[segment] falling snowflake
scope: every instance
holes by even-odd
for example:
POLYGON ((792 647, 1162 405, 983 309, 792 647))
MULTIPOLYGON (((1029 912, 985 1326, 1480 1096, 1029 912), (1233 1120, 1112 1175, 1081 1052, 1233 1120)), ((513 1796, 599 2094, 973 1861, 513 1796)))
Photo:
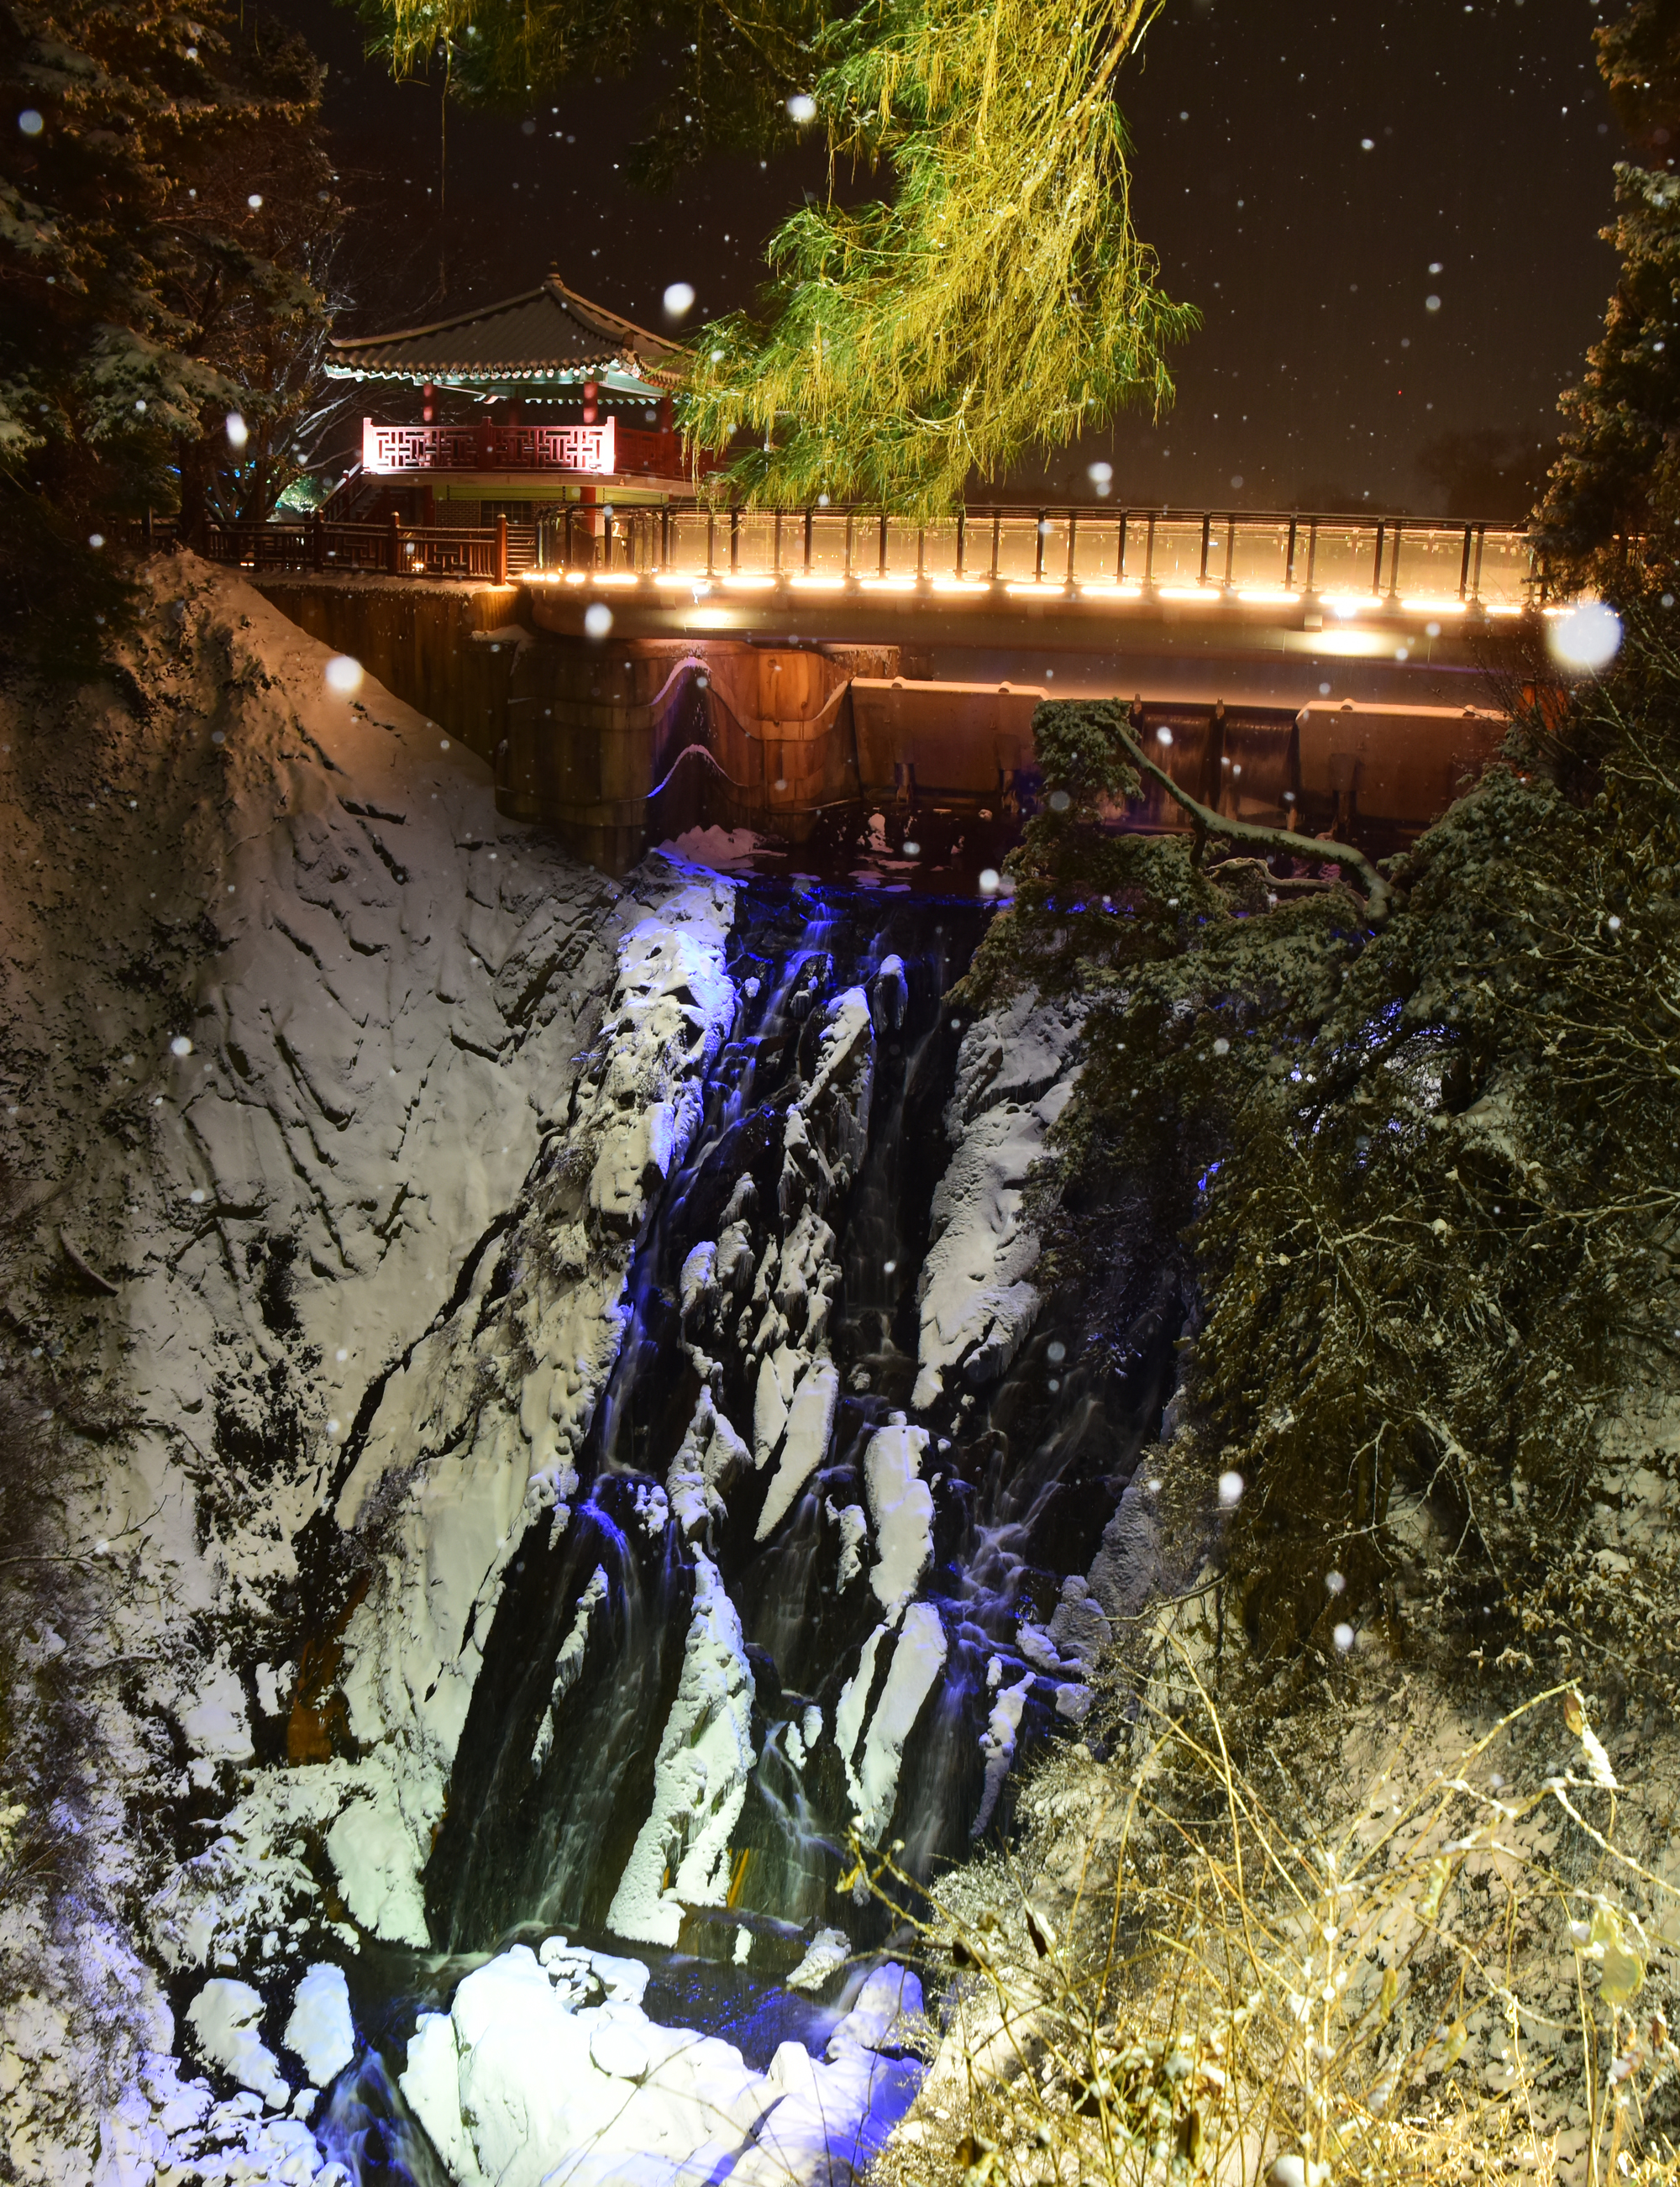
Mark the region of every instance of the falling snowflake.
POLYGON ((1613 609, 1602 601, 1585 601, 1551 623, 1548 632, 1549 647, 1554 657, 1567 668, 1593 672, 1606 666, 1621 647, 1622 624, 1613 609))

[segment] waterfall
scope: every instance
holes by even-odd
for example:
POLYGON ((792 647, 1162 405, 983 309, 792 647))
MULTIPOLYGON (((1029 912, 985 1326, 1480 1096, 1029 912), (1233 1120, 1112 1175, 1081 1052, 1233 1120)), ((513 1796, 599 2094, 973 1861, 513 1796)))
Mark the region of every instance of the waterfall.
MULTIPOLYGON (((638 928, 638 963, 666 964, 660 1086, 682 1083, 683 1122, 629 1225, 601 1199, 623 1273, 618 1296, 589 1264, 598 1335, 578 1355, 553 1495, 525 1499, 461 1633, 479 1659, 424 1881, 425 1922, 453 1993, 416 1966, 415 1992, 447 2009, 421 2012, 397 2085, 361 2064, 333 2092, 334 2148, 360 2179, 419 2174, 398 2145, 419 2119, 450 2173, 470 2184, 506 2135, 514 2175, 565 2151, 565 2177, 605 2179, 680 2116, 700 2138, 671 2174, 753 2179, 774 2150, 780 2177, 849 2179, 830 2138, 841 2122, 859 2153, 878 2145, 917 2080, 892 2032, 915 1977, 879 1959, 893 1916, 850 1885, 853 1842, 895 1843, 911 1874, 928 1877, 1010 1823, 1014 1783, 1035 1743, 1079 1732, 1108 1620, 1096 1585, 1122 1492, 1172 1385, 1175 1296, 1096 1343, 1076 1284, 1041 1298, 1023 1190, 1078 1066, 1078 1010, 1025 998, 978 1021, 947 1003, 990 915, 975 902, 752 880, 739 885, 682 1078, 683 955, 638 928)), ((521 1283, 543 1255, 543 1206, 557 1208, 577 1262, 582 1189, 542 1181, 602 1174, 595 1147, 660 1145, 610 1047, 592 1059, 582 1123, 557 1131, 468 1332, 478 1356, 511 1363, 501 1417, 520 1406, 518 1375, 560 1392, 568 1354, 520 1369, 521 1283)))
POLYGON ((969 960, 986 914, 970 902, 893 899, 753 881, 741 891, 728 959, 740 1009, 705 1087, 704 1114, 643 1230, 628 1275, 626 1335, 578 1461, 582 1486, 569 1528, 530 1527, 495 1610, 425 1889, 434 1937, 452 1950, 488 1950, 528 1923, 632 1939, 787 1974, 826 1924, 865 1943, 880 1920, 835 1893, 852 1825, 900 1838, 923 1873, 1001 1816, 1009 1763, 1033 1740, 1076 1719, 1080 1656, 1049 1637, 1065 1583, 1089 1566, 1160 1391, 1120 1420, 1087 1375, 1047 1368, 1048 1330, 1029 1335, 981 1404, 963 1389, 914 1414, 921 1290, 963 1032, 942 999, 969 960))

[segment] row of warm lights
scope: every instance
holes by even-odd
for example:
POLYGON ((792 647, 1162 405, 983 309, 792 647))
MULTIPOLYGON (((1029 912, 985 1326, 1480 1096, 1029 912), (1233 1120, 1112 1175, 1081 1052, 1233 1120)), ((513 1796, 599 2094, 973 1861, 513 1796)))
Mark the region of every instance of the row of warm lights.
MULTIPOLYGON (((1590 599, 1566 608, 1548 608, 1545 612, 1552 619, 1548 638, 1553 654, 1567 670, 1592 672, 1607 666, 1619 650, 1623 633, 1620 619, 1606 603, 1590 599)), ((329 689, 348 698, 360 687, 363 672, 360 663, 351 656, 340 655, 329 660, 323 673, 329 689)), ((598 643, 610 634, 615 617, 604 602, 594 601, 587 607, 583 621, 587 637, 598 643)), ((1172 743, 1171 731, 1164 728, 1156 732, 1161 744, 1172 743)), ((702 623, 713 624, 719 619, 715 611, 696 618, 702 623)), ((1407 648, 1396 651, 1396 661, 1407 659, 1407 648)), ((446 738, 440 748, 447 751, 450 745, 446 738)))
MULTIPOLYGON (((610 588, 716 587, 739 591, 764 591, 783 585, 801 591, 838 592, 851 588, 874 593, 908 593, 923 587, 936 593, 977 596, 992 592, 992 580, 903 576, 842 576, 816 573, 714 572, 710 577, 700 573, 593 570, 531 574, 558 583, 610 588)), ((1364 594, 1239 589, 1233 596, 1244 605, 1302 606, 1311 600, 1346 620, 1366 612, 1391 613, 1396 604, 1391 598, 1364 594)), ((1146 597, 1142 584, 1089 583, 1070 589, 1056 579, 1006 581, 1002 588, 1011 597, 1042 597, 1046 593, 1097 600, 1135 601, 1146 597)), ((1436 616, 1464 616, 1469 604, 1457 598, 1405 597, 1396 603, 1403 613, 1436 616)), ((1154 596, 1165 600, 1217 601, 1228 597, 1222 586, 1154 588, 1154 596)), ((1515 604, 1481 603, 1488 615, 1515 615, 1523 611, 1515 604)), ((1566 611, 1559 608, 1548 608, 1549 616, 1566 611)))
MULTIPOLYGON (((1594 672, 1608 666, 1621 648, 1621 621, 1606 603, 1588 599, 1575 604, 1547 605, 1548 645, 1554 657, 1568 672, 1594 672)), ((1464 602, 1408 599, 1401 604, 1407 611, 1430 616, 1424 630, 1430 638, 1440 635, 1439 615, 1464 612, 1464 602)), ((1318 642, 1326 650, 1368 652, 1383 643, 1375 633, 1325 632, 1318 642)), ((636 588, 645 582, 637 572, 569 572, 565 581, 582 587, 592 580, 598 587, 636 588)), ((612 629, 612 611, 598 600, 588 608, 584 621, 588 636, 599 641, 612 629)), ((721 585, 761 589, 775 584, 774 576, 736 574, 716 580, 721 585)), ((1378 604, 1357 598, 1331 599, 1340 621, 1351 620, 1362 607, 1378 604)), ((916 580, 857 581, 875 592, 913 590, 916 580)), ((804 589, 840 590, 846 579, 791 579, 804 589)), ((711 627, 728 627, 728 610, 700 610, 695 621, 711 627)), ((696 603, 711 588, 711 580, 688 581, 696 603)), ((1141 588, 1106 588, 1108 597, 1142 598, 1141 588)), ((1171 597, 1218 598, 1212 588, 1195 588, 1171 597)), ((1519 607, 1492 605, 1487 612, 1511 616, 1522 612, 1519 607)), ((1044 588, 1031 585, 1010 585, 1010 593, 1031 593, 1044 588)), ((947 581, 938 589, 980 590, 947 581)), ((1396 650, 1395 660, 1405 661, 1411 649, 1403 645, 1396 650)))

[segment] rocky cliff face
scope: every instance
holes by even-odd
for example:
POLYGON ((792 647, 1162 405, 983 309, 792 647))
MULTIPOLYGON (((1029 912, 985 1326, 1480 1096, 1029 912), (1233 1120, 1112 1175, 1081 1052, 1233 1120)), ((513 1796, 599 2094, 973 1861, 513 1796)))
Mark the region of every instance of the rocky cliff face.
MULTIPOLYGON (((103 1787, 109 1836, 99 1948, 122 1960, 127 2037, 76 2030, 75 1952, 51 1964, 8 2021, 8 2132, 18 2166, 73 2177, 88 2139, 85 2099, 109 2066, 143 2149, 144 2089, 169 2092, 167 2018, 132 1947, 184 1971, 249 1951, 272 1967, 316 1932, 320 1894, 291 1847, 222 1824, 256 1765, 285 1754, 289 1717, 308 1738, 302 1655, 325 1577, 307 1551, 386 1380, 484 1268, 610 983, 618 936, 643 908, 496 812, 485 768, 426 720, 378 690, 335 692, 323 652, 239 583, 184 557, 155 567, 126 666, 107 689, 8 694, 0 736, 5 838, 0 1124, 25 1222, 5 1299, 22 1374, 53 1372, 66 1412, 104 1425, 64 1481, 70 1553, 101 1555, 103 1787), (228 1878, 212 1916, 195 1878, 228 1878)), ((28 1930, 28 1892, 15 1885, 9 1914, 28 1930)))
MULTIPOLYGON (((1171 1380, 1170 1330, 1117 1410, 1047 1320, 1024 1188, 1080 1065, 1080 1014, 1031 1001, 975 1020, 944 1001, 984 921, 977 907, 737 883, 667 857, 615 887, 495 811, 488 772, 435 724, 341 669, 234 578, 182 558, 159 565, 112 687, 8 698, 0 756, 8 842, 1 1110, 23 1212, 7 1295, 17 1373, 67 1424, 53 1543, 86 1580, 87 1742, 61 1820, 95 1850, 74 1938, 53 1891, 14 1879, 0 1905, 20 1970, 3 2023, 12 2162, 25 2177, 306 2179, 379 2163, 501 2178, 508 2134, 569 2058, 532 2150, 727 2172, 846 2179, 910 2097, 910 1977, 846 1964, 883 1926, 847 1889, 848 1833, 944 1861, 1001 1818, 1023 1742, 1083 1721, 1093 1662, 1153 1540, 1129 1472, 1171 1380), (770 2011, 777 2039, 702 2034, 672 1988, 709 1964, 770 2011), (435 1948, 495 1957, 471 1982, 435 1948)), ((32 1657, 14 1666, 20 1695, 47 1692, 32 1657)))

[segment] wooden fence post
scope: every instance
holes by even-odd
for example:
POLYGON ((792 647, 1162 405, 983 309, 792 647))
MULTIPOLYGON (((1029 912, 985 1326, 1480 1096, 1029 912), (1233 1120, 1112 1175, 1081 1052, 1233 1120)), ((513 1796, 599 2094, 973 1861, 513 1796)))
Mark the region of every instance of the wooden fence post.
POLYGON ((494 559, 493 569, 494 582, 499 586, 504 586, 508 581, 508 520, 504 513, 498 513, 495 519, 494 559))
POLYGON ((325 521, 319 509, 312 513, 310 522, 310 550, 312 568, 317 572, 323 571, 325 560, 325 521))
POLYGON ((402 566, 401 528, 398 513, 394 509, 390 513, 386 550, 387 573, 395 576, 401 574, 402 566))

